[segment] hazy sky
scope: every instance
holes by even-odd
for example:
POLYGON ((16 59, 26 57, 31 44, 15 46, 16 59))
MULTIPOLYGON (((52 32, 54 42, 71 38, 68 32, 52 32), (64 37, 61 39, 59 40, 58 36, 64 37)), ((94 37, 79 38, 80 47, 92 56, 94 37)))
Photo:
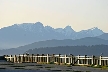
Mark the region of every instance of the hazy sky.
POLYGON ((42 22, 44 25, 44 26, 48 25, 53 27, 56 28, 60 27, 64 28, 65 26, 69 25, 76 31, 78 31, 91 28, 93 27, 97 27, 101 29, 105 32, 108 32, 108 0, 0 0, 0 28, 7 26, 12 25, 16 23, 34 23, 38 21, 42 22))

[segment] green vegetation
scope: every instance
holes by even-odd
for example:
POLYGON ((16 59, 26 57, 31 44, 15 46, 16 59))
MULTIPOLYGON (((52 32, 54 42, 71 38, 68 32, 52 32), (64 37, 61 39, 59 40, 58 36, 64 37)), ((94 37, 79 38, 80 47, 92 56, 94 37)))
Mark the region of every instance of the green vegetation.
POLYGON ((67 67, 73 67, 71 65, 67 65, 67 67))
POLYGON ((102 68, 102 66, 100 65, 95 65, 97 66, 93 66, 93 68, 102 68))
POLYGON ((85 71, 88 72, 92 72, 90 71, 85 71))
POLYGON ((96 68, 107 69, 108 71, 108 66, 107 66, 95 65, 91 64, 93 65, 86 66, 89 67, 96 68))
POLYGON ((52 62, 47 63, 49 64, 55 64, 54 61, 52 62))
POLYGON ((101 70, 102 69, 108 70, 108 66, 102 66, 101 70))
POLYGON ((63 65, 67 65, 65 62, 63 65))
POLYGON ((47 64, 47 62, 42 62, 39 64, 47 64))

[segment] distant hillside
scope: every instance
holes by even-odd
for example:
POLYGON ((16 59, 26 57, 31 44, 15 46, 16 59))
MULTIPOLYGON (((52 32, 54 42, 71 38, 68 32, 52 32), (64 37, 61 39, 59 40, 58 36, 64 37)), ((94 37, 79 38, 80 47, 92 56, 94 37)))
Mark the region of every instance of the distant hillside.
POLYGON ((91 37, 86 37, 88 38, 84 38, 75 40, 68 39, 62 40, 50 40, 37 42, 23 46, 21 46, 17 48, 2 50, 0 50, 0 54, 16 54, 23 53, 28 50, 31 49, 45 47, 51 47, 64 46, 82 46, 83 45, 88 46, 95 45, 99 45, 103 44, 104 45, 108 45, 108 40, 104 40, 99 38, 91 37))
POLYGON ((54 29, 53 27, 47 26, 42 26, 44 25, 40 22, 35 22, 37 23, 29 23, 15 24, 11 26, 2 28, 0 30, 0 49, 13 48, 19 47, 20 46, 29 44, 40 41, 50 40, 55 39, 59 40, 68 39, 75 39, 73 40, 87 37, 93 37, 98 36, 103 34, 104 32, 96 27, 86 30, 83 30, 79 32, 74 31, 72 27, 71 29, 71 26, 67 26, 64 28, 58 28, 54 29))
POLYGON ((108 33, 105 33, 99 36, 96 37, 106 40, 108 40, 108 33))
POLYGON ((102 56, 108 56, 108 45, 94 45, 92 46, 63 46, 53 47, 39 48, 31 49, 27 51, 29 54, 43 54, 41 53, 46 54, 60 54, 58 53, 63 54, 67 54, 80 55, 90 55, 90 56, 94 55, 98 56, 102 54, 102 56))
POLYGON ((84 38, 75 40, 68 39, 62 40, 53 40, 55 39, 51 40, 41 41, 30 44, 23 46, 17 48, 19 49, 23 50, 21 49, 25 50, 37 48, 44 47, 50 47, 63 46, 78 46, 76 45, 80 46, 83 45, 87 46, 94 45, 100 45, 101 44, 108 45, 108 40, 105 40, 93 37, 88 37, 84 38))

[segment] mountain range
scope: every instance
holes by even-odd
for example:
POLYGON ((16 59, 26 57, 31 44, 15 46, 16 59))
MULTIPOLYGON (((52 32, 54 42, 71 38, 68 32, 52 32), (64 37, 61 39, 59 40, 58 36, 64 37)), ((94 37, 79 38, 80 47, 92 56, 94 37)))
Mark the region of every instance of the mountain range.
MULTIPOLYGON (((0 50, 0 55, 9 54, 7 55, 14 54, 22 54, 29 50, 29 49, 33 49, 38 48, 39 49, 39 48, 43 48, 43 49, 40 49, 41 50, 43 50, 39 52, 43 52, 42 51, 44 52, 44 47, 45 49, 46 47, 50 47, 53 48, 51 47, 65 46, 90 46, 95 45, 93 46, 98 45, 108 45, 108 40, 106 40, 94 37, 85 37, 87 38, 83 38, 74 40, 70 39, 58 40, 52 39, 54 40, 49 40, 43 41, 35 42, 31 44, 26 45, 15 48, 6 49, 0 50)), ((52 48, 52 52, 53 54, 53 50, 52 48)), ((98 52, 98 47, 97 50, 98 52)), ((36 52, 37 54, 37 51, 36 52)))
POLYGON ((74 40, 83 38, 88 37, 95 37, 100 38, 106 40, 108 40, 107 33, 106 34, 101 30, 96 27, 86 30, 84 30, 77 32, 72 29, 71 26, 67 26, 64 28, 58 28, 54 29, 53 27, 49 26, 42 26, 44 25, 40 22, 35 22, 37 23, 27 23, 19 24, 15 24, 11 26, 5 27, 0 29, 0 49, 3 49, 16 48, 20 46, 22 46, 36 42, 50 40, 56 39, 57 40, 71 39, 74 40))
POLYGON ((98 45, 86 46, 82 45, 84 46, 64 46, 50 47, 40 48, 30 49, 26 52, 28 53, 31 54, 51 54, 49 55, 54 54, 64 54, 62 55, 67 54, 69 55, 70 54, 76 55, 74 56, 80 55, 84 56, 85 55, 92 56, 93 55, 98 56, 102 55, 103 56, 108 56, 108 51, 107 53, 108 47, 108 45, 98 45))

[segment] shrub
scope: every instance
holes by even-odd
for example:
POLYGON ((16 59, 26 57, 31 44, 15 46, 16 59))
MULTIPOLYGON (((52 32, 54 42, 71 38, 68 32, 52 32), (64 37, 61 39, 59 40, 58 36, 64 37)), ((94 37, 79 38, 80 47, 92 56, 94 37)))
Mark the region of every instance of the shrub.
POLYGON ((56 64, 54 62, 50 62, 47 64, 56 64))
POLYGON ((94 67, 96 65, 93 64, 89 67, 94 67))
POLYGON ((100 65, 96 65, 98 66, 92 66, 95 68, 102 68, 102 66, 100 65))
POLYGON ((69 67, 73 67, 70 65, 66 66, 69 67))

